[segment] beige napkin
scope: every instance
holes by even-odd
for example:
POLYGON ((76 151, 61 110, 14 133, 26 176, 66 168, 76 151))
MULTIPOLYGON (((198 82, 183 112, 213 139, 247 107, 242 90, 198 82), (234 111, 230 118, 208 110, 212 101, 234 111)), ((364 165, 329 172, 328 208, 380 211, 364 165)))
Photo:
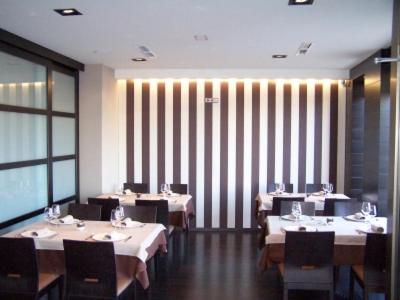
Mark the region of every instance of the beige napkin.
POLYGON ((68 215, 64 217, 59 219, 59 222, 65 224, 72 224, 74 221, 74 217, 72 215, 68 215))

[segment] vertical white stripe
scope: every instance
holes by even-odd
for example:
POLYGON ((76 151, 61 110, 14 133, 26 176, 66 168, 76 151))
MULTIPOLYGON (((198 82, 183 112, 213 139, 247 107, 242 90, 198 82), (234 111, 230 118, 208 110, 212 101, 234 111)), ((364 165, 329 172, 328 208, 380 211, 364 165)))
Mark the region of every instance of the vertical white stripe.
MULTIPOLYGON (((134 81, 134 182, 138 182, 138 183, 142 182, 142 82, 141 78, 134 81)), ((128 178, 128 182, 132 180, 131 178, 128 178)))
POLYGON ((323 83, 322 111, 322 141, 321 164, 321 183, 325 183, 329 182, 329 166, 330 158, 329 160, 330 148, 330 90, 331 84, 330 80, 324 80, 323 83))
POLYGON ((149 188, 151 193, 156 193, 158 190, 158 172, 157 168, 158 164, 157 143, 158 143, 157 138, 158 134, 157 130, 158 126, 157 119, 158 121, 157 104, 157 80, 150 80, 149 89, 150 87, 149 119, 150 117, 149 130, 149 178, 150 176, 149 188))
POLYGON ((299 80, 292 80, 291 85, 291 149, 290 170, 291 168, 290 176, 290 180, 293 185, 293 191, 296 192, 298 191, 298 175, 299 141, 299 84, 299 80))
MULTIPOLYGON (((27 157, 33 154, 34 153, 28 153, 31 151, 30 147, 23 147, 22 145, 22 141, 24 141, 30 145, 31 145, 32 141, 32 137, 29 133, 31 130, 29 123, 29 119, 32 115, 25 114, 21 114, 21 123, 20 125, 22 130, 23 136, 19 136, 19 148, 21 149, 23 157, 27 157)), ((23 106, 29 106, 29 94, 30 84, 28 83, 22 83, 21 98, 21 102, 23 106)))
MULTIPOLYGON (((220 104, 207 104, 212 106, 212 122, 213 126, 212 131, 212 227, 217 229, 220 225, 220 141, 220 104)), ((221 84, 219 79, 214 79, 212 82, 213 91, 212 89, 212 97, 220 98, 220 88, 221 84)))
POLYGON ((283 136, 284 132, 283 127, 284 105, 283 100, 283 90, 284 80, 276 80, 276 119, 275 142, 275 182, 283 182, 283 143, 284 139, 283 136))
POLYGON ((165 181, 168 183, 172 183, 173 179, 173 79, 166 79, 165 82, 165 181))
POLYGON ((259 192, 263 193, 267 191, 267 172, 268 168, 267 164, 268 130, 268 85, 267 80, 261 80, 260 83, 260 126, 259 139, 260 143, 259 174, 259 192))
POLYGON ((338 132, 337 155, 337 185, 336 190, 339 194, 344 192, 345 163, 345 142, 346 120, 346 89, 339 81, 338 84, 338 132))
POLYGON ((118 182, 121 186, 123 182, 127 182, 126 174, 127 174, 126 149, 126 84, 127 84, 126 80, 117 80, 117 87, 118 119, 118 162, 118 182))
POLYGON ((244 134, 243 141, 244 145, 243 150, 244 155, 243 156, 243 228, 251 228, 251 218, 253 217, 251 211, 251 201, 255 201, 251 197, 251 190, 252 176, 251 172, 252 168, 252 80, 245 80, 244 83, 244 134))
POLYGON ((181 183, 188 183, 189 161, 189 80, 185 79, 181 81, 181 183))
POLYGON ((227 201, 227 208, 228 212, 227 219, 227 228, 235 228, 235 219, 236 197, 236 80, 230 79, 228 83, 228 154, 228 179, 227 194, 228 192, 227 201))
POLYGON ((204 80, 197 80, 197 128, 196 157, 196 197, 196 227, 200 228, 204 227, 204 92, 205 84, 204 80))
POLYGON ((306 183, 314 183, 314 140, 315 106, 315 80, 307 80, 307 132, 306 155, 306 183))

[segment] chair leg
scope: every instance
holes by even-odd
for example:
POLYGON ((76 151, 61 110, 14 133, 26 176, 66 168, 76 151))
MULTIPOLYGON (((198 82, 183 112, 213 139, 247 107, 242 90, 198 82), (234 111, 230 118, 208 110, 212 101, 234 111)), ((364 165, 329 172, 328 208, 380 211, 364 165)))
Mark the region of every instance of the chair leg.
POLYGON ((354 271, 350 270, 350 281, 349 296, 349 300, 353 300, 354 298, 354 277, 353 272, 354 271))
POLYGON ((286 284, 284 284, 283 295, 283 300, 288 300, 288 288, 286 284))
POLYGON ((159 270, 158 271, 159 259, 159 251, 157 251, 154 256, 153 258, 154 262, 154 270, 156 282, 158 280, 159 276, 158 272, 159 270))

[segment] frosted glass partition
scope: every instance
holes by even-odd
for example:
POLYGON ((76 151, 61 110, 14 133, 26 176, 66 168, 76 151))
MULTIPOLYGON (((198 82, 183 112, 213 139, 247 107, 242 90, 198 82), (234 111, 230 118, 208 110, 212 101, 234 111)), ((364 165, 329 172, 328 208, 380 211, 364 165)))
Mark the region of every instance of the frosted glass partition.
POLYGON ((75 160, 68 160, 64 161, 53 162, 53 195, 54 201, 56 201, 75 195, 76 191, 75 176, 75 160))
POLYGON ((47 107, 46 67, 45 67, 0 51, 0 104, 4 104, 17 106, 30 107, 44 109, 47 107))
POLYGON ((75 81, 74 77, 64 74, 59 72, 53 71, 53 92, 52 103, 54 111, 58 111, 74 113, 75 111, 75 81))
POLYGON ((0 212, 0 223, 8 220, 31 212, 47 206, 48 205, 47 190, 47 165, 35 166, 5 170, 0 171, 0 203, 1 207, 0 212))
POLYGON ((46 116, 21 113, 4 112, 0 112, 0 163, 4 163, 47 158, 47 120, 46 116))
POLYGON ((63 117, 53 117, 53 156, 71 155, 75 154, 75 119, 71 118, 63 117))

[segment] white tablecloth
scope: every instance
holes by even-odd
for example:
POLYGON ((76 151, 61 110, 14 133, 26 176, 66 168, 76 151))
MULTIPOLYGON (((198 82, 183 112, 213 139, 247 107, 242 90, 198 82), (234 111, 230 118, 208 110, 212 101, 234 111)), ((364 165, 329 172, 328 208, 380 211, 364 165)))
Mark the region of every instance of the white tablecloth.
POLYGON ((108 233, 115 231, 126 234, 128 236, 133 236, 129 240, 114 242, 115 255, 120 255, 135 256, 145 263, 148 256, 146 249, 150 246, 157 237, 165 228, 164 225, 148 223, 144 226, 140 228, 129 228, 117 229, 111 226, 111 222, 95 221, 85 221, 85 230, 81 231, 77 229, 76 225, 52 225, 44 221, 42 221, 27 226, 15 231, 9 233, 3 236, 14 237, 27 230, 39 230, 46 227, 51 230, 58 233, 54 237, 39 239, 35 239, 35 245, 37 250, 63 250, 63 239, 78 240, 82 241, 97 233, 108 233))
MULTIPOLYGON (((159 194, 141 194, 140 198, 137 198, 135 193, 130 195, 122 195, 124 196, 113 194, 104 194, 97 197, 98 198, 107 198, 112 197, 119 198, 121 205, 135 205, 135 199, 146 200, 158 200, 163 197, 159 194)), ((187 212, 187 206, 188 202, 192 199, 192 195, 186 194, 185 195, 167 196, 169 209, 170 212, 182 211, 187 212)))
MULTIPOLYGON (((370 223, 366 222, 361 222, 349 221, 341 217, 329 217, 334 219, 331 225, 326 225, 327 217, 313 217, 299 223, 305 225, 315 226, 318 231, 335 231, 335 244, 340 245, 365 245, 366 239, 366 234, 360 231, 369 230, 370 228, 370 223)), ((295 222, 283 220, 278 216, 267 216, 267 224, 268 234, 265 240, 266 244, 281 244, 285 242, 285 231, 282 229, 287 226, 296 224, 295 222)), ((383 227, 386 233, 387 218, 380 217, 372 220, 373 223, 383 227)))
POLYGON ((310 195, 308 198, 307 195, 303 193, 286 193, 278 195, 274 193, 259 193, 256 198, 256 200, 259 206, 258 209, 259 211, 268 210, 272 210, 273 197, 304 197, 306 201, 315 202, 315 210, 324 210, 324 202, 325 198, 346 199, 351 199, 343 194, 336 194, 320 195, 318 196, 314 195, 310 195))

